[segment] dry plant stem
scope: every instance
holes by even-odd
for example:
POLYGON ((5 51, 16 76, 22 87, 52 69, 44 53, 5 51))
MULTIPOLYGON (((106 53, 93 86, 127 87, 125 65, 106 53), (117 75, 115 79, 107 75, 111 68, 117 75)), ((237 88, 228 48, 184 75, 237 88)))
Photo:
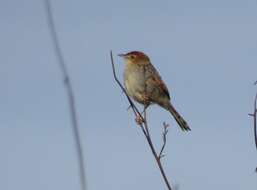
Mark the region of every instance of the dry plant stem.
MULTIPOLYGON (((255 139, 256 151, 257 149, 257 120, 256 122, 257 118, 257 104, 256 106, 257 102, 257 94, 256 92, 254 107, 254 112, 253 116, 254 122, 254 131, 255 139)), ((257 166, 255 170, 257 173, 257 166)), ((256 82, 257 84, 257 81, 256 82)))
MULTIPOLYGON (((257 94, 256 92, 254 103, 254 109, 253 114, 248 114, 253 117, 253 121, 254 131, 255 145, 257 151, 257 94)), ((253 84, 256 85, 257 85, 257 81, 253 84)), ((257 168, 255 170, 257 173, 257 168)))
POLYGON ((256 93, 254 107, 255 107, 254 114, 253 119, 254 117, 254 129, 255 139, 256 151, 257 149, 257 120, 256 122, 257 118, 257 95, 256 93))
MULTIPOLYGON (((150 134, 147 121, 147 116, 146 111, 147 107, 145 103, 144 110, 144 118, 141 114, 135 105, 126 92, 123 86, 119 80, 118 79, 116 74, 115 69, 113 58, 112 51, 110 51, 111 61, 113 73, 115 80, 125 94, 133 111, 136 117, 138 115, 143 119, 143 123, 139 125, 149 145, 153 155, 156 161, 159 168, 168 190, 172 190, 171 186, 168 180, 162 165, 161 160, 158 155, 157 152, 154 147, 150 134)), ((164 146, 165 148, 165 145, 164 146)))
POLYGON ((74 95, 71 82, 69 76, 63 56, 60 48, 55 26, 53 19, 53 17, 51 5, 49 0, 44 0, 45 2, 45 6, 47 14, 48 24, 48 25, 53 42, 54 47, 55 51, 58 61, 59 66, 63 75, 64 83, 67 91, 69 106, 70 115, 71 117, 72 127, 75 143, 76 148, 78 157, 79 171, 81 187, 82 190, 86 190, 86 181, 85 170, 83 154, 80 137, 79 134, 79 130, 78 126, 76 110, 75 101, 74 95))
POLYGON ((253 117, 253 121, 254 131, 255 145, 257 151, 257 94, 256 92, 254 103, 254 110, 252 114, 249 114, 249 116, 253 117))
POLYGON ((156 161, 159 168, 162 176, 168 189, 168 190, 172 190, 171 186, 166 175, 161 162, 161 156, 160 158, 156 151, 152 142, 149 131, 147 122, 146 113, 146 109, 144 112, 144 121, 145 119, 144 125, 147 135, 146 137, 149 145, 156 161))
POLYGON ((166 144, 167 139, 168 129, 169 125, 164 122, 163 125, 163 130, 164 130, 162 135, 163 139, 163 144, 160 152, 158 156, 160 160, 163 156, 164 157, 163 151, 164 151, 166 144))

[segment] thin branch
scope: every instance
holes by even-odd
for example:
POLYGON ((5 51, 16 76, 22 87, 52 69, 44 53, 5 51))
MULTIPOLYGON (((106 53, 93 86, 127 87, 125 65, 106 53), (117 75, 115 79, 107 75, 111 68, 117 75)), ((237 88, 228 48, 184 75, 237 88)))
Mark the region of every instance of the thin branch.
POLYGON ((253 117, 253 121, 254 131, 255 145, 257 151, 257 120, 256 122, 257 118, 257 93, 256 93, 254 101, 254 109, 253 113, 249 114, 248 115, 252 117, 253 117))
MULTIPOLYGON (((254 103, 254 110, 252 114, 249 114, 249 117, 250 115, 253 119, 253 123, 254 131, 255 145, 257 151, 257 94, 256 92, 254 103)), ((257 80, 254 84, 256 85, 257 84, 257 80)), ((257 167, 255 171, 257 172, 257 167)))
POLYGON ((162 132, 163 144, 161 150, 158 156, 160 160, 163 156, 164 157, 163 151, 164 151, 166 144, 167 139, 168 129, 169 125, 164 122, 163 125, 163 134, 162 132))
POLYGON ((163 167, 160 159, 158 155, 156 150, 155 149, 153 144, 151 138, 149 131, 149 130, 146 118, 146 109, 145 111, 145 118, 144 116, 145 121, 144 125, 146 132, 147 135, 146 138, 150 147, 154 157, 160 170, 162 176, 168 189, 168 190, 172 190, 171 186, 169 182, 163 167))
POLYGON ((254 110, 255 108, 254 113, 254 117, 253 115, 254 123, 254 131, 255 139, 256 151, 257 149, 257 120, 256 122, 257 118, 257 93, 256 93, 254 105, 254 110))
MULTIPOLYGON (((256 106, 257 102, 256 104, 257 100, 257 94, 256 92, 254 104, 254 110, 255 108, 254 113, 254 118, 253 116, 254 122, 253 120, 254 130, 255 143, 256 151, 257 149, 257 123, 256 125, 257 121, 256 122, 257 118, 256 120, 257 116, 256 118, 257 112, 257 107, 256 106)), ((257 172, 257 168, 256 166, 255 172, 257 172)))
POLYGON ((82 147, 80 138, 79 134, 79 130, 76 110, 74 93, 73 92, 72 85, 64 59, 64 57, 61 50, 59 40, 57 35, 56 28, 54 23, 52 10, 51 5, 49 0, 44 0, 47 17, 48 25, 50 32, 51 37, 53 42, 54 48, 60 69, 63 76, 64 82, 67 92, 69 107, 70 114, 73 133, 78 159, 79 168, 79 172, 81 187, 82 190, 86 190, 86 179, 84 161, 82 147))
POLYGON ((113 72, 113 73, 115 80, 125 94, 132 109, 135 115, 135 117, 139 117, 138 116, 142 119, 142 122, 140 123, 138 122, 139 125, 146 139, 154 157, 156 161, 162 176, 168 189, 168 190, 172 190, 171 186, 168 180, 162 165, 161 160, 160 160, 152 142, 152 141, 149 130, 147 120, 147 115, 146 111, 147 107, 145 103, 144 110, 144 117, 142 117, 141 113, 140 113, 135 105, 126 92, 120 81, 118 79, 116 75, 114 63, 113 58, 112 51, 110 51, 111 61, 113 72))

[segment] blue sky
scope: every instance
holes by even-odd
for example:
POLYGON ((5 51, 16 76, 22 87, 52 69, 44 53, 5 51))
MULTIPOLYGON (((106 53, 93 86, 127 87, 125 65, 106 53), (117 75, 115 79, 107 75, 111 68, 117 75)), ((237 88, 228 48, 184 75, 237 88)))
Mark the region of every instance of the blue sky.
MULTIPOLYGON (((126 99, 114 82, 111 71, 109 52, 112 48, 114 55, 132 50, 139 50, 147 53, 169 88, 173 103, 191 126, 192 132, 186 134, 181 132, 174 121, 166 111, 154 105, 148 110, 150 129, 157 147, 161 145, 161 127, 163 120, 171 125, 163 163, 172 184, 179 184, 181 190, 204 189, 232 189, 241 190, 257 188, 257 181, 254 169, 257 164, 251 122, 247 114, 253 110, 253 100, 256 90, 253 84, 257 77, 257 2, 253 0, 225 0, 135 1, 120 1, 116 0, 104 1, 76 1, 61 0, 52 2, 55 20, 61 45, 74 87, 79 118, 79 123, 84 150, 87 174, 88 190, 107 189, 113 190, 146 189, 165 189, 162 179, 149 149, 139 129, 135 124, 133 114, 125 109, 128 105, 126 99)), ((72 136, 66 95, 49 34, 43 2, 31 0, 0 0, 0 85, 2 89, 0 96, 0 189, 10 190, 19 189, 36 189, 41 190, 50 189, 79 189, 79 179, 77 175, 77 163, 72 136)), ((121 77, 124 66, 120 57, 115 57, 117 71, 121 77)))

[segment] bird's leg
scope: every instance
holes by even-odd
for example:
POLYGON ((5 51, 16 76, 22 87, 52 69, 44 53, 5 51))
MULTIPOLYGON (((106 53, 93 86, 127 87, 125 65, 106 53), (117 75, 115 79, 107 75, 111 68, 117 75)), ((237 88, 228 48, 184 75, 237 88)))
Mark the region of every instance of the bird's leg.
POLYGON ((141 113, 142 117, 144 115, 147 108, 148 108, 149 104, 147 104, 146 106, 145 104, 143 111, 141 113))
POLYGON ((133 107, 130 105, 129 106, 127 109, 127 111, 131 108, 133 107))
POLYGON ((136 119, 135 119, 138 125, 142 125, 143 121, 144 123, 144 119, 143 116, 144 118, 143 114, 144 115, 146 110, 150 104, 150 98, 147 96, 145 94, 143 98, 144 102, 143 100, 144 107, 143 111, 139 114, 137 114, 136 119))
POLYGON ((144 107, 143 111, 139 114, 136 115, 136 119, 135 120, 138 125, 141 125, 144 121, 144 120, 143 116, 145 112, 149 105, 149 104, 145 106, 144 107))

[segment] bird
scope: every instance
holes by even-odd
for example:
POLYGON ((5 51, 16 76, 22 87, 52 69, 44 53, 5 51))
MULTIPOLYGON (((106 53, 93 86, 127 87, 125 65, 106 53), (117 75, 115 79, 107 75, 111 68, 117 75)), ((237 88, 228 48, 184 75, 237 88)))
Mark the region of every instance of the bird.
POLYGON ((126 94, 137 102, 145 106, 145 108, 153 104, 156 104, 168 111, 169 111, 176 121, 180 128, 184 131, 191 131, 190 127, 180 114, 176 111, 175 107, 171 103, 170 94, 166 85, 163 81, 160 75, 156 69, 152 64, 149 57, 145 53, 138 51, 132 51, 127 53, 117 55, 124 59, 125 65, 123 76, 126 94))

